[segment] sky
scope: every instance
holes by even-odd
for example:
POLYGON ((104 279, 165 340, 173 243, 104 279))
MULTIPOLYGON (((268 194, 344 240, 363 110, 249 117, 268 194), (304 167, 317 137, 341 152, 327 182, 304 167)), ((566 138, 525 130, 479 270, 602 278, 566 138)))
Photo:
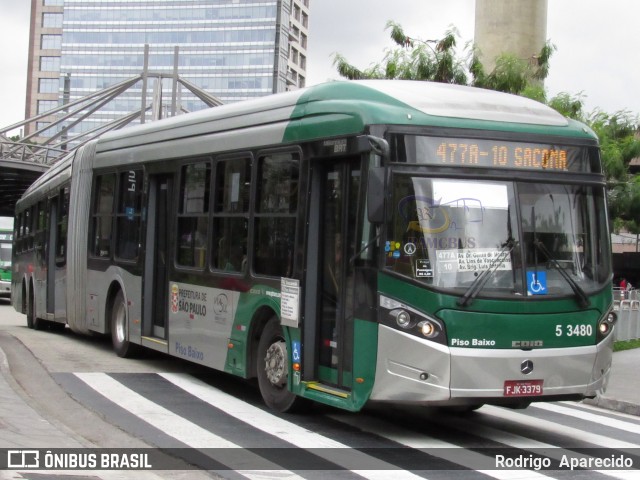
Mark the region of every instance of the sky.
MULTIPOLYGON (((637 25, 640 14, 640 0, 548 0, 547 38, 558 48, 551 59, 550 74, 545 83, 549 98, 563 92, 582 95, 586 113, 598 109, 608 113, 627 111, 634 115, 640 115, 640 36, 637 25)), ((340 78, 333 65, 333 55, 338 52, 361 70, 384 59, 384 50, 393 46, 385 27, 389 19, 399 23, 409 36, 425 40, 441 38, 452 25, 459 29, 461 46, 473 40, 475 0, 310 0, 307 86, 340 78)), ((7 126, 24 119, 28 46, 30 0, 0 0, 0 120, 0 127, 7 126)))

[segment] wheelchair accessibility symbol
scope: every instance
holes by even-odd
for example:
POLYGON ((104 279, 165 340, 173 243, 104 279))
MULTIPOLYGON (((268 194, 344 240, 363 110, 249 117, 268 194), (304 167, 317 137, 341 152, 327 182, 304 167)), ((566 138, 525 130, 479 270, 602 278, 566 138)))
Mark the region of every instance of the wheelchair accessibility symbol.
POLYGON ((301 351, 300 342, 298 341, 293 341, 292 344, 292 361, 295 362, 300 362, 301 358, 300 351, 301 351))
POLYGON ((542 271, 527 271, 527 283, 528 295, 547 295, 547 283, 546 272, 542 271))

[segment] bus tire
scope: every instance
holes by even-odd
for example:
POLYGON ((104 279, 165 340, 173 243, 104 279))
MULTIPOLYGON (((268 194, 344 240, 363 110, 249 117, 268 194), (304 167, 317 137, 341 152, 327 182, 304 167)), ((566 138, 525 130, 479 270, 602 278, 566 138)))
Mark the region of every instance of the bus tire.
POLYGON ((130 343, 127 339, 128 321, 127 308, 123 293, 119 290, 111 306, 111 333, 113 349, 119 357, 128 358, 134 357, 138 350, 137 345, 130 343))
POLYGON ((33 288, 31 288, 28 295, 27 308, 26 317, 27 315, 27 327, 33 329, 38 330, 42 330, 44 326, 44 322, 36 317, 35 312, 34 297, 33 288))
POLYGON ((298 410, 305 401, 287 389, 289 364, 286 342, 277 318, 273 317, 268 322, 263 330, 259 341, 257 355, 257 374, 260 393, 266 405, 272 409, 282 413, 298 410))

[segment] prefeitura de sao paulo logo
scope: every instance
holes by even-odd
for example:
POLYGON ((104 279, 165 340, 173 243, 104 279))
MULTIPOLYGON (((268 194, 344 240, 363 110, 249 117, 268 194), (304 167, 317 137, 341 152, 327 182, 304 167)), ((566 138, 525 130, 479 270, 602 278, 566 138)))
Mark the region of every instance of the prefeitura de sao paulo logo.
POLYGON ((179 286, 176 284, 172 284, 171 289, 171 310, 174 314, 178 313, 179 295, 179 286))

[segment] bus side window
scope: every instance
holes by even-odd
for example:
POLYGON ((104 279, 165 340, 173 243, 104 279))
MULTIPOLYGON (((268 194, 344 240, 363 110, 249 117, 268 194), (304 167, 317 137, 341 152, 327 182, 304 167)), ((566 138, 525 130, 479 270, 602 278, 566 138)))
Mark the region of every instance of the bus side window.
POLYGON ((110 257, 111 253, 112 227, 113 223, 116 174, 106 174, 97 177, 95 181, 95 186, 94 190, 95 194, 92 212, 92 221, 93 243, 91 247, 91 254, 94 256, 104 258, 110 257))
POLYGON ((177 264, 186 267, 204 268, 206 264, 206 252, 208 229, 208 219, 211 177, 211 165, 209 159, 205 161, 187 165, 182 168, 180 195, 180 205, 178 215, 177 264))
POLYGON ((68 231, 68 221, 69 203, 70 199, 69 194, 70 188, 67 186, 60 191, 59 202, 59 210, 57 228, 57 243, 56 259, 59 266, 65 265, 66 255, 66 247, 68 231))
POLYGON ((35 245, 36 249, 44 249, 46 245, 46 238, 45 238, 48 219, 47 203, 44 201, 39 201, 37 207, 37 218, 35 218, 35 245))
POLYGON ((259 158, 258 175, 259 180, 255 220, 254 261, 254 271, 258 274, 273 276, 291 276, 293 272, 293 252, 295 241, 299 188, 299 159, 297 154, 286 153, 269 155, 259 158))
POLYGON ((214 227, 212 256, 213 268, 233 272, 245 272, 246 264, 249 202, 250 194, 251 162, 250 158, 233 158, 219 161, 216 166, 216 189, 214 209, 214 227))
POLYGON ((131 170, 120 174, 119 192, 117 216, 117 232, 116 255, 119 259, 131 261, 137 261, 139 253, 140 240, 143 174, 142 170, 131 170))

